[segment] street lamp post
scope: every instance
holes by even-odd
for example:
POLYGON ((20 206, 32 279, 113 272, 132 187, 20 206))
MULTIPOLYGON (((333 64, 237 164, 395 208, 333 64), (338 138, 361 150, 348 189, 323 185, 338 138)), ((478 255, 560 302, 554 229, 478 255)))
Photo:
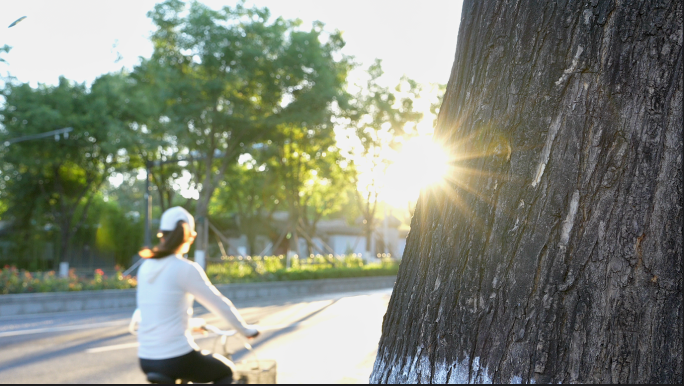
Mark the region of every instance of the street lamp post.
POLYGON ((73 127, 67 127, 60 129, 46 132, 32 135, 24 136, 6 140, 3 143, 4 146, 7 147, 11 144, 35 139, 39 139, 52 136, 58 141, 61 133, 65 139, 69 137, 69 132, 73 131, 73 127))

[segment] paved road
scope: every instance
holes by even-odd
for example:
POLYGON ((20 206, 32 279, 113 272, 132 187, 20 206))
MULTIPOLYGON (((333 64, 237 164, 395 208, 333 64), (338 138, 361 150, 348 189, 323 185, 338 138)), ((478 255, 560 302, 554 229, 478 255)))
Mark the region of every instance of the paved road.
MULTIPOLYGON (((255 353, 262 359, 276 359, 279 383, 367 383, 376 353, 382 321, 392 289, 359 293, 332 294, 306 297, 282 301, 236 304, 247 321, 257 321, 263 327, 261 336, 253 342, 255 353)), ((144 383, 145 379, 137 364, 136 338, 128 333, 127 327, 132 310, 52 314, 48 316, 0 317, 0 383, 144 383)), ((196 308, 195 315, 203 317, 210 323, 225 329, 229 326, 201 308, 196 308)), ((215 337, 197 335, 196 340, 202 349, 212 349, 215 337)), ((234 355, 235 360, 248 359, 250 355, 243 348, 234 355)))

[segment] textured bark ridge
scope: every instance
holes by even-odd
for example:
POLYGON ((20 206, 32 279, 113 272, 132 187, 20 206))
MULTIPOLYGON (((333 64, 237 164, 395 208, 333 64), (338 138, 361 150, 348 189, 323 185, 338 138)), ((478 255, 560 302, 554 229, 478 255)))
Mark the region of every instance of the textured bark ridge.
POLYGON ((491 1, 465 0, 456 56, 439 119, 437 134, 455 157, 448 183, 422 192, 412 223, 403 260, 387 313, 371 382, 537 382, 682 382, 682 283, 682 76, 682 1, 491 1))

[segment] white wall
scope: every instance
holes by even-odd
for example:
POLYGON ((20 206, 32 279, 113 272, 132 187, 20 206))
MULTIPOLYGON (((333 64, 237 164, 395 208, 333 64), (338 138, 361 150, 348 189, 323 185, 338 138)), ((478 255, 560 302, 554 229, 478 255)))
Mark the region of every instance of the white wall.
POLYGON ((334 235, 329 238, 330 243, 330 247, 334 250, 334 254, 339 255, 344 255, 348 253, 354 253, 363 254, 366 249, 366 242, 365 237, 361 236, 343 235, 334 235))
MULTIPOLYGON (((367 249, 365 236, 345 235, 333 235, 329 237, 328 244, 333 250, 333 255, 344 255, 350 253, 363 254, 367 249)), ((393 257, 397 259, 401 259, 405 248, 406 242, 405 238, 399 238, 399 234, 398 230, 390 228, 388 231, 388 243, 393 257)), ((227 252, 230 255, 239 255, 238 247, 247 247, 247 237, 243 235, 239 238, 229 238, 230 243, 227 252)), ((263 236, 258 236, 256 242, 256 250, 252 253, 257 254, 266 249, 264 255, 268 256, 272 254, 271 245, 270 240, 263 236)), ((320 238, 316 237, 312 240, 319 247, 319 251, 314 248, 314 254, 319 254, 322 250, 325 254, 330 253, 320 238)), ((306 240, 302 237, 299 238, 300 248, 299 255, 304 256, 308 255, 306 240)), ((375 240, 371 240, 370 253, 375 253, 375 240)), ((375 237, 382 237, 382 233, 378 233, 375 237)), ((288 243, 288 240, 283 240, 283 243, 288 243)), ((377 251, 379 254, 383 251, 377 251)))
MULTIPOLYGON (((246 235, 242 235, 238 238, 228 238, 229 244, 226 251, 227 255, 235 255, 233 256, 241 255, 239 248, 247 248, 247 239, 246 235)), ((263 255, 268 256, 272 255, 272 244, 270 240, 266 237, 261 235, 257 235, 255 242, 255 251, 252 251, 252 254, 256 255, 264 251, 263 255)), ((282 242, 287 242, 286 240, 282 242)))

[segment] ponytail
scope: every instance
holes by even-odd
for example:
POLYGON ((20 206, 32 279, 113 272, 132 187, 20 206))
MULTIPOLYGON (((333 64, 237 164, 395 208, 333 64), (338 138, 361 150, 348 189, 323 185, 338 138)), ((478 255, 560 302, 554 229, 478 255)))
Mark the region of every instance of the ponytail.
POLYGON ((185 221, 179 220, 176 225, 175 229, 172 231, 161 231, 161 242, 156 246, 152 248, 144 247, 138 254, 143 258, 147 258, 156 259, 166 257, 176 253, 183 244, 189 241, 193 236, 188 224, 185 221))

